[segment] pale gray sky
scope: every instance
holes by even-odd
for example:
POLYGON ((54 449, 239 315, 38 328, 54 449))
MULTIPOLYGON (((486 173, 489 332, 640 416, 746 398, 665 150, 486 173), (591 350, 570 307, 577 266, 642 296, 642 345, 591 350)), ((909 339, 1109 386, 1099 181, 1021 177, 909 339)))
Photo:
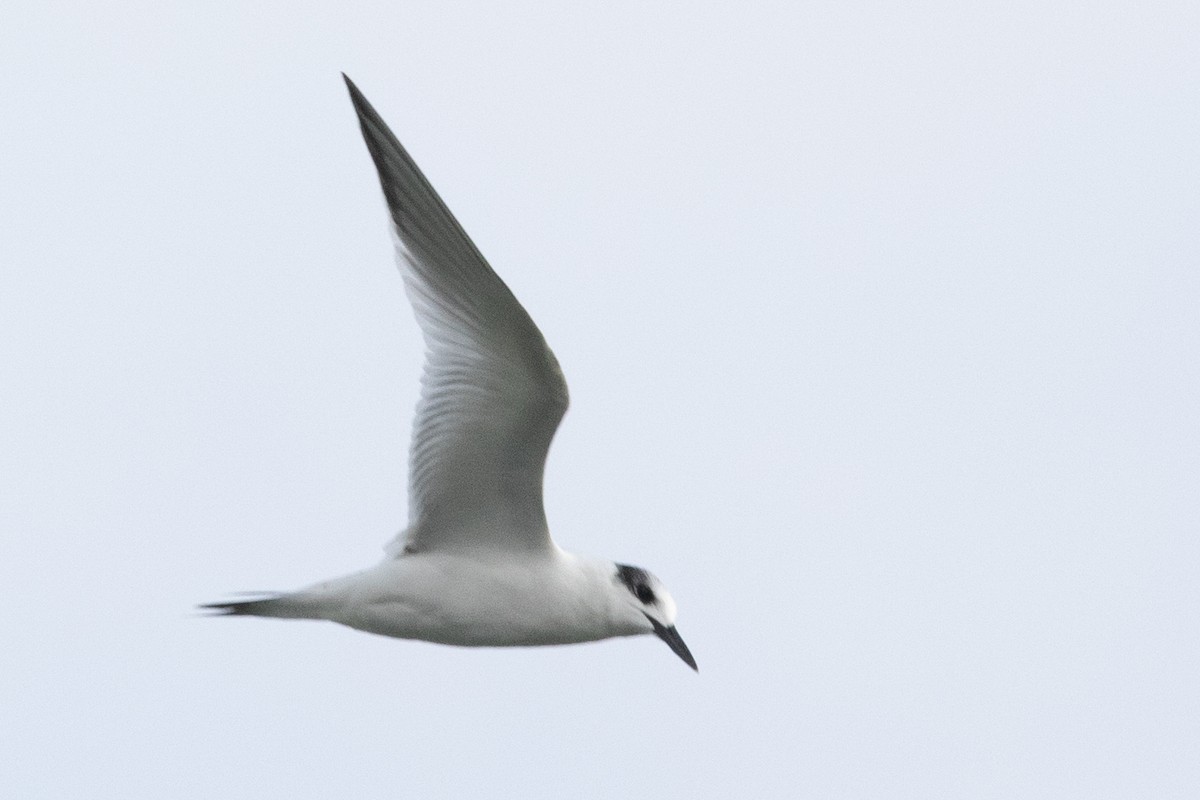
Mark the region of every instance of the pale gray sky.
POLYGON ((1193 798, 1200 794, 1200 232, 1200 13, 1194 3, 1005 3, 656 4, 436 3, 19 3, 6 8, 0 42, 0 586, 1 789, 19 798, 729 798, 1193 798), (395 130, 557 351, 574 399, 551 455, 546 495, 553 532, 565 547, 650 567, 672 588, 699 676, 652 638, 538 650, 464 650, 377 638, 322 623, 193 619, 190 607, 236 590, 287 589, 371 563, 405 518, 402 488, 422 347, 393 262, 381 196, 338 72, 350 74, 395 130))

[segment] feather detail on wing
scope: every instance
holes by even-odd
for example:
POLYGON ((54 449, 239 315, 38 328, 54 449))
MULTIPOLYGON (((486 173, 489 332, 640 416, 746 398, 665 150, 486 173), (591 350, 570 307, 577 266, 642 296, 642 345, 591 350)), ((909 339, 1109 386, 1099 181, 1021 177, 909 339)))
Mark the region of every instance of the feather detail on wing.
POLYGON ((409 525, 396 550, 475 549, 529 550, 551 546, 542 503, 542 478, 549 445, 568 404, 567 387, 557 361, 533 321, 501 279, 493 271, 391 131, 351 81, 346 79, 368 149, 376 166, 392 220, 401 271, 427 347, 421 395, 414 424, 409 470, 409 525))

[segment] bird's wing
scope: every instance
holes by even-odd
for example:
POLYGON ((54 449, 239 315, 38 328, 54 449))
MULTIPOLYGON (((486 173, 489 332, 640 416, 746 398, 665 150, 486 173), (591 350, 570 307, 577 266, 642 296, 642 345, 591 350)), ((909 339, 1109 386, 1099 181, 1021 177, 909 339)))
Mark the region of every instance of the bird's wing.
POLYGON ((558 363, 532 319, 489 265, 394 135, 350 79, 345 78, 366 143, 374 161, 392 219, 400 268, 427 347, 421 394, 414 425, 409 468, 409 526, 390 551, 486 549, 528 551, 552 546, 543 510, 542 479, 549 445, 568 404, 567 387, 558 363))

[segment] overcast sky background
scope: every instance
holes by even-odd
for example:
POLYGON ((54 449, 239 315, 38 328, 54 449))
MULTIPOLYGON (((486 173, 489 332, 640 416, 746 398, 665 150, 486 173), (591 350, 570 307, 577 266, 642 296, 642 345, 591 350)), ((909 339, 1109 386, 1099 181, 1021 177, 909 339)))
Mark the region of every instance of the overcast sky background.
POLYGON ((1200 795, 1200 73, 1196 4, 1004 2, 980 3, 502 3, 20 3, 7 5, 0 31, 0 739, 0 790, 19 798, 765 797, 1192 798, 1200 795), (195 619, 191 607, 238 590, 289 589, 371 564, 403 523, 408 432, 418 389, 422 345, 393 263, 382 198, 339 73, 348 73, 382 113, 553 345, 570 383, 573 404, 551 452, 546 491, 551 527, 563 547, 649 567, 673 590, 698 676, 652 637, 536 650, 468 650, 379 638, 324 623, 195 619))

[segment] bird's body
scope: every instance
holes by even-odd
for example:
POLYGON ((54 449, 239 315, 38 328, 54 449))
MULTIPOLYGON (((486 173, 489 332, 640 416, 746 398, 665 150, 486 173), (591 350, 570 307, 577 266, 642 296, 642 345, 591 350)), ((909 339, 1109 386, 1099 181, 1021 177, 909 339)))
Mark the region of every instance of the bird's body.
POLYGON ((551 550, 533 557, 497 556, 476 558, 434 552, 387 559, 367 570, 322 582, 291 594, 233 605, 235 613, 294 618, 328 619, 369 633, 462 646, 528 646, 577 643, 617 636, 645 633, 644 626, 627 622, 618 595, 608 591, 613 569, 609 562, 581 558, 561 550, 551 550))
POLYGON ((560 366, 533 321, 475 247, 381 118, 347 77, 346 81, 391 214, 402 274, 428 349, 410 453, 408 528, 387 547, 387 558, 372 568, 290 593, 204 606, 221 614, 331 620, 369 633, 462 646, 518 646, 566 644, 653 632, 695 670, 695 661, 674 628, 675 604, 658 579, 640 568, 569 554, 551 540, 542 504, 542 477, 548 448, 569 401, 560 366))

